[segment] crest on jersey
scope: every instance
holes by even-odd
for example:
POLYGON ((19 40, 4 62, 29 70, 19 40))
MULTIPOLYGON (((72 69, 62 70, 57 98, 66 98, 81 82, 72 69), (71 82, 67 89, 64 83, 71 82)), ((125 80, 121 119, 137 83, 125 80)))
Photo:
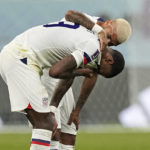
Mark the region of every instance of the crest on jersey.
POLYGON ((48 105, 48 97, 43 97, 42 99, 42 103, 44 107, 47 107, 48 105))

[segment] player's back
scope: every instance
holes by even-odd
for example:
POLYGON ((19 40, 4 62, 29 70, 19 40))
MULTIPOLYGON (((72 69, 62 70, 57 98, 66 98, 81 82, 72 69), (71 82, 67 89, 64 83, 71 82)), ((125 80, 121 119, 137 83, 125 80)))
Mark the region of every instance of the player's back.
POLYGON ((95 35, 90 31, 83 27, 77 24, 75 24, 68 22, 55 22, 45 25, 43 25, 32 28, 26 31, 20 35, 15 38, 14 42, 22 45, 23 49, 28 49, 28 50, 33 52, 38 60, 38 61, 42 67, 50 66, 58 61, 68 54, 69 54, 76 50, 82 50, 87 42, 91 40, 94 43, 98 44, 97 37, 97 35, 95 35))

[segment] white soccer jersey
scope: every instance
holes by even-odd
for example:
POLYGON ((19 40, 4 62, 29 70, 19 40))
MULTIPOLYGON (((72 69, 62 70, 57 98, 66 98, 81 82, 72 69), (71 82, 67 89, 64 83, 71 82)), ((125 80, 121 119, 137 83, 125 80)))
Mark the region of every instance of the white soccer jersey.
POLYGON ((77 24, 65 21, 65 22, 61 21, 63 22, 56 22, 31 28, 18 36, 14 39, 12 43, 16 43, 14 44, 20 45, 20 55, 26 56, 25 55, 35 61, 36 61, 37 66, 38 64, 40 68, 52 67, 51 66, 56 63, 67 55, 71 53, 74 57, 76 61, 77 65, 77 67, 89 64, 91 63, 93 67, 97 67, 97 66, 94 61, 99 61, 98 63, 100 63, 100 55, 101 57, 100 50, 100 45, 97 34, 96 34, 77 24))
POLYGON ((100 21, 104 22, 105 21, 101 18, 96 16, 91 16, 85 13, 83 14, 95 23, 98 21, 100 21))

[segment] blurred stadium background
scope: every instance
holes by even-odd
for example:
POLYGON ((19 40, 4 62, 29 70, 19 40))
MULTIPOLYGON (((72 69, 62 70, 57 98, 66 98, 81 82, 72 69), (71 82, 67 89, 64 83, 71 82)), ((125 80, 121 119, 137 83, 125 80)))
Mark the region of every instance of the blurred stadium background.
MULTIPOLYGON (((67 10, 71 9, 80 11, 92 15, 101 17, 105 19, 113 19, 122 17, 127 19, 131 23, 133 31, 130 40, 121 45, 116 47, 116 49, 123 53, 126 60, 126 68, 120 75, 112 79, 105 79, 99 76, 99 79, 94 90, 84 108, 81 114, 81 127, 84 131, 88 126, 92 132, 97 127, 108 125, 116 129, 116 125, 128 127, 140 127, 149 128, 150 122, 150 97, 149 95, 150 91, 148 87, 150 86, 150 48, 149 44, 150 38, 150 0, 75 0, 27 0, 29 1, 21 0, 0 0, 0 16, 1 20, 0 25, 0 49, 17 35, 27 29, 33 26, 59 20, 64 16, 67 10)), ((28 128, 28 123, 22 114, 15 113, 11 113, 7 88, 0 76, 0 131, 4 131, 3 129, 7 126, 25 126, 28 128)), ((80 79, 76 79, 73 87, 76 100, 79 93, 77 85, 81 84, 80 79)))

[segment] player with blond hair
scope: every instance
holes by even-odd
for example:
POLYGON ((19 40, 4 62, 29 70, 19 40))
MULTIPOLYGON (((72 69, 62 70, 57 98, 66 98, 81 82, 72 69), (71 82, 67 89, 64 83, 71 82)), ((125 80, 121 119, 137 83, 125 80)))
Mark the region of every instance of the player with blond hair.
POLYGON ((77 12, 77 11, 70 10, 66 12, 65 18, 68 22, 69 21, 76 23, 77 23, 98 34, 99 34, 100 40, 101 38, 100 44, 101 42, 101 50, 107 46, 116 46, 126 41, 130 36, 132 31, 130 23, 126 20, 122 18, 110 20, 105 21, 101 18, 93 16, 90 16, 84 13, 77 12))

